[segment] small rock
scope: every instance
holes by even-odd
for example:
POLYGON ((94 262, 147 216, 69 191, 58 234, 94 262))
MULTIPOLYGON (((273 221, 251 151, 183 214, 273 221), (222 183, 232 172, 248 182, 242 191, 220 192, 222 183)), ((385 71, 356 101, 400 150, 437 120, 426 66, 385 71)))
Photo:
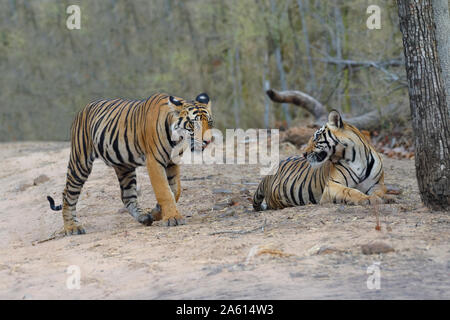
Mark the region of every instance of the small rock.
POLYGON ((373 254, 386 253, 395 251, 391 246, 383 242, 379 241, 375 242, 364 245, 361 246, 362 252, 363 254, 368 255, 373 254))
POLYGON ((311 255, 323 255, 335 253, 340 251, 336 248, 331 246, 321 245, 323 246, 317 245, 308 250, 308 253, 311 255))
POLYGON ((319 255, 331 254, 332 253, 339 252, 339 250, 333 247, 323 246, 319 248, 316 254, 319 255))
POLYGON ((46 182, 50 180, 49 177, 43 174, 34 179, 33 184, 34 186, 35 184, 35 186, 46 182))

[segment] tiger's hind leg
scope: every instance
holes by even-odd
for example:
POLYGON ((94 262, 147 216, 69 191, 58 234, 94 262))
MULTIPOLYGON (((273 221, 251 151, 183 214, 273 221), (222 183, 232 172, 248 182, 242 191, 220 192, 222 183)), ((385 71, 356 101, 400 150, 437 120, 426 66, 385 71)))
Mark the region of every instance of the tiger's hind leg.
POLYGON ((140 208, 137 201, 137 193, 136 186, 137 182, 136 177, 136 168, 130 168, 114 167, 115 171, 117 175, 119 181, 121 192, 121 198, 123 203, 127 210, 138 222, 143 224, 147 226, 151 225, 155 219, 153 218, 152 213, 155 209, 149 212, 140 208))
POLYGON ((62 217, 63 215, 64 228, 66 235, 85 234, 85 231, 76 216, 76 205, 83 186, 92 171, 93 161, 92 157, 87 157, 80 159, 79 153, 72 150, 67 173, 66 186, 63 192, 62 217))
POLYGON ((333 181, 329 181, 324 190, 319 204, 323 204, 328 202, 337 203, 353 204, 357 205, 372 204, 378 204, 382 203, 382 199, 376 195, 367 195, 356 189, 348 187, 333 181))

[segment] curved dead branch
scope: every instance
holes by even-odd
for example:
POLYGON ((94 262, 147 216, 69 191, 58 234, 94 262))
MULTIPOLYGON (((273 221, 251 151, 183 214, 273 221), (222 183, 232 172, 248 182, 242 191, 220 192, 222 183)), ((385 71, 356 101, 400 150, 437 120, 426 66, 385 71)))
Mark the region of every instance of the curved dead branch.
POLYGON ((282 103, 289 103, 294 104, 301 107, 305 109, 309 112, 317 119, 321 118, 327 115, 328 113, 325 107, 318 101, 316 99, 305 93, 300 91, 277 91, 273 89, 265 91, 272 101, 282 103))
MULTIPOLYGON (((279 91, 272 89, 265 91, 272 101, 280 103, 290 103, 301 107, 309 112, 314 116, 315 122, 318 126, 323 125, 327 120, 328 113, 327 108, 314 98, 303 92, 297 90, 279 91)), ((400 117, 405 116, 403 110, 399 109, 396 105, 392 104, 379 110, 377 109, 362 115, 354 117, 347 117, 343 115, 344 120, 360 129, 372 131, 377 129, 380 127, 383 118, 394 122, 398 121, 400 117)))

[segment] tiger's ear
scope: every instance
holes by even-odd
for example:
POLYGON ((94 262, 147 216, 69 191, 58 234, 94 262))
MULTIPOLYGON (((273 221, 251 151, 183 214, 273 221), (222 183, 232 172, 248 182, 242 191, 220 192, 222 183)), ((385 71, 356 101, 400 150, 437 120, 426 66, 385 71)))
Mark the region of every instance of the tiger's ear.
POLYGON ((169 99, 170 103, 174 104, 176 106, 181 106, 182 104, 182 102, 174 97, 172 96, 170 96, 169 99))
POLYGON ((202 93, 198 95, 195 100, 200 103, 204 104, 208 104, 210 100, 209 96, 205 93, 202 93))
POLYGON ((343 127, 343 123, 342 118, 338 111, 337 110, 333 110, 329 113, 328 120, 328 126, 334 127, 337 128, 341 128, 343 127))

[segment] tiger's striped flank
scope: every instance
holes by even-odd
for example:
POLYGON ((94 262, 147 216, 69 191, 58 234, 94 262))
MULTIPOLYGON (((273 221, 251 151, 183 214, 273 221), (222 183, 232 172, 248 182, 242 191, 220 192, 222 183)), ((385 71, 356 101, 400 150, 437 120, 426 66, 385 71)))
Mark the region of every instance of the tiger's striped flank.
POLYGON ((180 195, 180 167, 172 161, 172 151, 180 141, 172 141, 174 131, 181 130, 189 135, 193 142, 196 138, 194 134, 194 122, 201 122, 202 128, 200 146, 206 147, 212 138, 208 130, 212 127, 211 103, 207 94, 202 92, 193 102, 164 94, 155 94, 146 99, 138 100, 116 99, 103 99, 90 103, 76 115, 71 128, 71 149, 62 206, 55 206, 53 198, 47 197, 52 210, 62 210, 64 225, 66 234, 82 234, 86 232, 76 217, 76 206, 81 190, 91 171, 94 160, 100 158, 109 166, 114 168, 119 182, 122 200, 129 213, 139 222, 145 225, 151 225, 154 220, 163 220, 168 226, 184 224, 184 219, 177 210, 176 205, 180 195), (136 187, 136 167, 146 165, 155 194, 158 203, 153 210, 144 210, 138 205, 136 187))
POLYGON ((318 130, 310 140, 302 156, 293 156, 280 162, 277 172, 273 175, 264 177, 260 183, 253 197, 253 206, 256 211, 266 209, 279 209, 288 207, 331 202, 349 204, 371 204, 394 200, 386 194, 382 158, 366 138, 357 128, 343 121, 339 113, 335 109, 329 113, 328 123, 318 130), (265 199, 266 205, 262 204, 265 199))

